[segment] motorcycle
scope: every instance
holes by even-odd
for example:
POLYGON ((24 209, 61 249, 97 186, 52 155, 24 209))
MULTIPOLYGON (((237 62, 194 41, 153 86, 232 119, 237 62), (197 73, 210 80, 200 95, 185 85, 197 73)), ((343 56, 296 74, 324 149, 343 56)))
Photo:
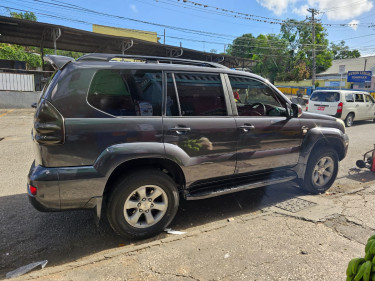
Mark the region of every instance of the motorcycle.
POLYGON ((373 172, 375 172, 375 146, 374 144, 374 149, 367 152, 363 155, 363 160, 357 160, 356 162, 356 166, 359 168, 367 168, 371 170, 373 172))

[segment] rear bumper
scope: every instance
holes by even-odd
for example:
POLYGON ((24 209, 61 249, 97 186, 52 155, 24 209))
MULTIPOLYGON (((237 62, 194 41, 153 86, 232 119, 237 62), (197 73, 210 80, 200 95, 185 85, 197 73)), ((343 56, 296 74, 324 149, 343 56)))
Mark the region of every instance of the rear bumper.
POLYGON ((38 165, 34 162, 31 167, 28 176, 27 191, 30 203, 38 210, 44 212, 79 209, 95 208, 98 201, 102 196, 105 186, 106 178, 101 175, 91 166, 70 167, 48 168, 38 165), (31 194, 29 187, 31 185, 37 189, 36 195, 31 194))
POLYGON ((31 195, 28 191, 28 197, 29 201, 33 207, 37 210, 41 212, 49 212, 58 211, 61 209, 52 209, 48 208, 41 202, 36 198, 38 197, 31 195))
POLYGON ((28 175, 27 190, 28 195, 30 203, 39 211, 56 211, 60 210, 60 197, 59 193, 58 168, 50 168, 48 169, 38 165, 34 162, 31 167, 28 175), (32 195, 29 188, 30 184, 38 189, 36 195, 32 195))
POLYGON ((341 119, 342 115, 342 112, 338 112, 340 113, 336 113, 335 115, 331 115, 331 116, 341 119))

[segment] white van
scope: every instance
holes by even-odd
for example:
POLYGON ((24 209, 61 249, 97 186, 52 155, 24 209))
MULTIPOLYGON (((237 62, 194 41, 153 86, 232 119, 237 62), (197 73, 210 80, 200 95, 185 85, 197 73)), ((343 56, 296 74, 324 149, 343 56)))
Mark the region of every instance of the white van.
POLYGON ((310 97, 305 111, 333 116, 344 120, 347 127, 352 126, 354 120, 373 120, 375 123, 375 102, 372 96, 368 92, 344 90, 315 90, 310 97))

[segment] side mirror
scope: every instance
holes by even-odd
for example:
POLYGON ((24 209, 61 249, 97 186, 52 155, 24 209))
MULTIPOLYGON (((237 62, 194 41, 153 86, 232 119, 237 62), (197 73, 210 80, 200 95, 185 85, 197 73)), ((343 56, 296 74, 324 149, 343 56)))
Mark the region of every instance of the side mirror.
POLYGON ((292 115, 291 117, 295 118, 299 118, 302 114, 303 112, 302 107, 298 104, 292 103, 291 106, 292 111, 292 115))
POLYGON ((35 102, 31 104, 32 109, 33 108, 37 108, 37 103, 35 102))

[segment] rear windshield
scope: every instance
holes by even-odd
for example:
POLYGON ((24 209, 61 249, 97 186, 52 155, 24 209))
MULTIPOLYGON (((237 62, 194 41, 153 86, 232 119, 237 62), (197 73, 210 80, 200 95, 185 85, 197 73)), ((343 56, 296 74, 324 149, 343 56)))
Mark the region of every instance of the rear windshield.
POLYGON ((313 101, 330 102, 338 102, 340 99, 340 94, 337 92, 314 92, 311 96, 310 100, 313 101))

